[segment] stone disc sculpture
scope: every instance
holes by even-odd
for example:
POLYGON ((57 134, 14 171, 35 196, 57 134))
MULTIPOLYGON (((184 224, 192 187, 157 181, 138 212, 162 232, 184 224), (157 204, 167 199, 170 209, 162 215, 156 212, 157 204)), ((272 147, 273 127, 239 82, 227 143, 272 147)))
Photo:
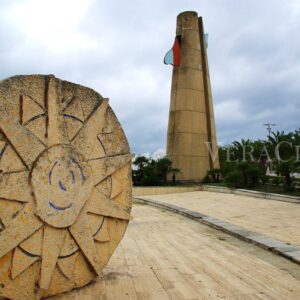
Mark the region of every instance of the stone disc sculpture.
POLYGON ((33 76, 15 76, 0 82, 0 297, 11 299, 33 299, 50 296, 84 286, 92 281, 97 275, 101 275, 104 268, 123 236, 130 219, 131 201, 131 155, 126 137, 107 100, 91 89, 58 79, 53 76, 31 75, 33 76))

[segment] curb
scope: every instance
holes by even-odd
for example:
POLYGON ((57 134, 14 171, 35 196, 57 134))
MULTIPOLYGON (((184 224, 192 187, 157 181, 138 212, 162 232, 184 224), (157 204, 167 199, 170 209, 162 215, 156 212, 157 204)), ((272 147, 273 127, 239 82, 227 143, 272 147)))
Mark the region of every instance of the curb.
POLYGON ((189 218, 201 223, 205 224, 211 227, 222 231, 238 238, 245 241, 256 245, 264 249, 286 258, 294 262, 295 263, 300 264, 300 247, 294 245, 270 238, 261 234, 246 229, 241 227, 206 215, 184 208, 171 204, 155 200, 143 198, 134 197, 133 200, 137 203, 147 204, 153 206, 165 209, 189 218))
POLYGON ((280 194, 268 193, 244 189, 234 189, 225 187, 221 187, 210 185, 202 185, 201 189, 202 191, 211 192, 222 193, 239 195, 251 197, 255 198, 285 202, 300 204, 300 197, 293 196, 280 194))

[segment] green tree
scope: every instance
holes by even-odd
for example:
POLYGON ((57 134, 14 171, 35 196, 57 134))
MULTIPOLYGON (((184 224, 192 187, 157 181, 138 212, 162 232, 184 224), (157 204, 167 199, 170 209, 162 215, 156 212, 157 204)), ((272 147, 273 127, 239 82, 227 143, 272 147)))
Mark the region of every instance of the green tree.
POLYGON ((299 171, 299 163, 296 156, 296 150, 295 146, 300 144, 298 144, 300 140, 299 135, 299 131, 295 131, 295 133, 291 132, 286 134, 283 130, 282 132, 276 131, 278 132, 272 132, 268 139, 268 148, 270 153, 273 158, 272 163, 275 168, 277 175, 283 175, 284 179, 285 190, 292 188, 292 181, 291 174, 295 172, 299 171))
POLYGON ((176 181, 176 175, 180 173, 180 169, 178 168, 176 168, 170 167, 168 171, 169 175, 170 173, 172 177, 172 185, 175 185, 176 181))
POLYGON ((146 177, 146 173, 147 169, 146 168, 150 162, 150 159, 144 156, 137 156, 133 161, 133 169, 132 173, 133 183, 135 185, 141 185, 141 182, 144 177, 146 177))
POLYGON ((171 174, 172 178, 173 184, 175 184, 176 176, 181 170, 172 167, 172 161, 165 157, 155 160, 151 158, 147 158, 143 156, 139 156, 134 159, 132 176, 133 178, 133 184, 137 186, 151 186, 168 185, 168 175, 171 174))

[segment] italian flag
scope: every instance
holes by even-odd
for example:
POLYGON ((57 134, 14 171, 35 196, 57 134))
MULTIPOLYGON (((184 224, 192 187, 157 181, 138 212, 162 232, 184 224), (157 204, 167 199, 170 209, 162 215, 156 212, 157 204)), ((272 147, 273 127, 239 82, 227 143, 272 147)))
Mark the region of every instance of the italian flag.
POLYGON ((174 44, 171 50, 169 50, 165 56, 164 60, 164 64, 168 65, 172 65, 177 67, 180 66, 180 50, 181 40, 181 36, 176 36, 174 43, 174 44))

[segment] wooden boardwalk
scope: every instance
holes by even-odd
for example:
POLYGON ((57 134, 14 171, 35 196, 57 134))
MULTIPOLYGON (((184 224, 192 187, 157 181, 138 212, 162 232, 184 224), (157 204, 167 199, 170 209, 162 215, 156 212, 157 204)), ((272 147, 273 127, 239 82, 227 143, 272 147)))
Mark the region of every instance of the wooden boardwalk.
POLYGON ((130 225, 123 240, 105 270, 104 278, 89 286, 77 291, 53 298, 63 300, 126 299, 243 299, 300 299, 300 267, 276 255, 184 217, 156 208, 145 205, 135 205, 133 211, 134 220, 130 225))

